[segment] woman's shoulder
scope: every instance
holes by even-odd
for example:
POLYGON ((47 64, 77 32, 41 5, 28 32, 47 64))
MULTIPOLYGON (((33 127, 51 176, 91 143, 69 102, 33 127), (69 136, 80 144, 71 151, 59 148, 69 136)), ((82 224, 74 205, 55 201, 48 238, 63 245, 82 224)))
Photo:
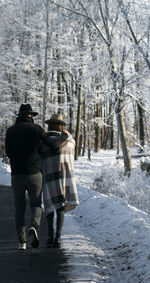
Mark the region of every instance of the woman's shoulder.
POLYGON ((75 145, 75 141, 72 135, 71 135, 67 138, 67 142, 71 143, 75 145))

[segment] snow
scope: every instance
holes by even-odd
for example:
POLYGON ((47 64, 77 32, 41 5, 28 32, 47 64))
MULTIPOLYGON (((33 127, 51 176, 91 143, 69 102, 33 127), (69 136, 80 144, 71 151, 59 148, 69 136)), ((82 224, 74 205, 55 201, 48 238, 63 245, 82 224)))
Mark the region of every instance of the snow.
MULTIPOLYGON (((117 163, 115 151, 104 151, 102 150, 98 153, 92 153, 92 162, 87 161, 87 156, 81 157, 75 163, 75 172, 80 204, 76 209, 71 212, 66 214, 62 239, 65 253, 68 259, 68 268, 63 270, 68 274, 69 282, 105 282, 110 283, 127 282, 136 283, 145 282, 150 282, 150 221, 148 212, 150 204, 149 192, 150 184, 150 176, 146 176, 146 173, 141 171, 139 159, 133 160, 133 169, 130 178, 123 177, 123 161, 117 163), (97 177, 97 181, 96 186, 94 181, 97 177), (138 209, 142 206, 142 210, 138 209)), ((10 184, 10 170, 8 165, 4 165, 1 161, 0 170, 1 184, 10 184)))
POLYGON ((4 164, 0 159, 0 184, 6 185, 10 185, 11 181, 11 180, 10 171, 11 173, 10 166, 8 164, 4 164))

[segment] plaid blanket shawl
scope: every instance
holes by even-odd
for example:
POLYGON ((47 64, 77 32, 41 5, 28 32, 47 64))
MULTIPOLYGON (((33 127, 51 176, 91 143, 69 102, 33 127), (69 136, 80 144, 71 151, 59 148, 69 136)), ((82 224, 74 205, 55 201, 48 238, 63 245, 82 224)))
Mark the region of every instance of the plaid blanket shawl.
MULTIPOLYGON (((42 156, 43 178, 43 198, 45 210, 45 214, 47 215, 51 212, 65 205, 65 212, 75 208, 79 204, 77 191, 74 174, 74 152, 75 142, 72 136, 69 136, 65 142, 60 148, 54 149, 50 149, 44 145, 42 147, 42 156)), ((48 135, 55 139, 56 135, 60 134, 59 132, 49 131, 48 135)))

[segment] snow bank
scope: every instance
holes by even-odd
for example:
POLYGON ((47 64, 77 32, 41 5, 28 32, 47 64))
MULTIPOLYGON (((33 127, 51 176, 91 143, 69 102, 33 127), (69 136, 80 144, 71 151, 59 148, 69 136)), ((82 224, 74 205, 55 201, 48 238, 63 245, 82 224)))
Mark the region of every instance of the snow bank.
POLYGON ((126 280, 120 282, 150 282, 150 271, 149 267, 150 263, 150 250, 149 246, 150 242, 150 217, 145 213, 129 205, 125 202, 90 190, 88 190, 78 186, 80 204, 75 213, 80 223, 87 228, 88 234, 90 234, 92 240, 96 245, 104 248, 116 262, 118 269, 126 280))
POLYGON ((4 185, 9 185, 11 184, 11 180, 10 171, 11 173, 10 166, 8 164, 4 164, 1 160, 0 163, 0 186, 1 184, 4 185))
POLYGON ((74 212, 74 214, 81 225, 85 227, 88 234, 97 247, 98 246, 105 251, 105 255, 110 258, 112 269, 117 267, 120 278, 116 281, 121 283, 130 282, 146 282, 144 283, 150 282, 150 271, 149 267, 150 263, 150 216, 144 211, 149 211, 150 201, 150 177, 147 177, 145 173, 140 170, 140 160, 133 160, 133 167, 130 179, 123 176, 124 169, 122 160, 117 164, 114 151, 101 151, 97 154, 92 154, 92 161, 91 163, 87 161, 86 157, 80 158, 75 164, 76 170, 76 178, 78 186, 79 199, 80 204, 74 212), (95 178, 100 178, 96 189, 99 191, 95 191, 95 178), (140 207, 144 210, 142 211, 136 207, 140 207), (132 207, 129 203, 132 203, 132 207))

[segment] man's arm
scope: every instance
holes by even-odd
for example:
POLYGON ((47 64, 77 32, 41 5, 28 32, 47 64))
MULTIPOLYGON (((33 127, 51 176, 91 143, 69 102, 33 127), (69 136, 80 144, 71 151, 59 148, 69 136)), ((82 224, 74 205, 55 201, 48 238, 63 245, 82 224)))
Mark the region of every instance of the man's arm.
POLYGON ((65 130, 60 134, 62 135, 56 136, 55 135, 55 139, 52 137, 47 135, 45 131, 40 126, 40 139, 41 139, 43 143, 52 148, 59 148, 66 140, 70 134, 69 133, 67 130, 65 130))
POLYGON ((8 158, 10 158, 13 154, 14 150, 13 149, 13 142, 9 134, 11 132, 9 131, 11 130, 7 129, 5 137, 5 152, 8 158))

